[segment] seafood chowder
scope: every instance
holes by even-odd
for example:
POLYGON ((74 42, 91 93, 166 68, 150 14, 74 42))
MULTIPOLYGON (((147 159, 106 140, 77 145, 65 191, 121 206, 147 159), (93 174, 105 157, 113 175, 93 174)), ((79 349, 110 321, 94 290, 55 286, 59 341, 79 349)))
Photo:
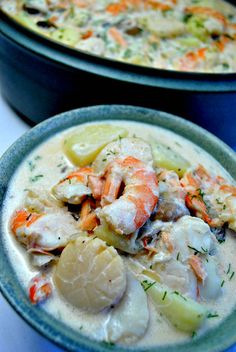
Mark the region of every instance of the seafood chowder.
POLYGON ((23 25, 49 38, 67 46, 103 57, 133 64, 163 69, 182 71, 220 73, 236 72, 236 7, 228 2, 219 0, 81 0, 0 0, 0 8, 23 25))
POLYGON ((123 121, 107 121, 79 125, 57 134, 32 151, 19 167, 10 184, 4 206, 5 225, 4 240, 10 260, 32 304, 40 306, 60 321, 71 327, 76 331, 98 341, 120 345, 147 346, 161 345, 183 341, 199 336, 225 318, 232 310, 236 302, 234 295, 236 288, 236 236, 236 186, 228 173, 207 153, 189 141, 165 129, 142 123, 123 121))

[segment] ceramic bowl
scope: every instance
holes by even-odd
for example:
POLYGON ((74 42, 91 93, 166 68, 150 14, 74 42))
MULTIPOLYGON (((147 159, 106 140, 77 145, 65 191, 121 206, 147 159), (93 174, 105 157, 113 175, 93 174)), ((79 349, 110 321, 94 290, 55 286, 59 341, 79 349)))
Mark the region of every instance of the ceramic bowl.
MULTIPOLYGON (((113 106, 104 105, 84 108, 63 113, 40 124, 25 134, 12 145, 1 158, 0 163, 0 230, 2 234, 4 222, 4 199, 9 182, 20 164, 31 151, 41 143, 56 133, 85 122, 114 119, 119 120, 131 120, 139 122, 144 122, 166 128, 190 140, 205 150, 221 163, 224 168, 236 179, 236 154, 220 140, 201 128, 187 121, 175 116, 165 113, 139 107, 112 105, 113 106)), ((118 346, 95 342, 66 326, 48 314, 39 306, 33 306, 29 301, 9 261, 2 236, 0 236, 0 288, 2 293, 18 314, 24 319, 35 329, 49 339, 69 351, 98 352, 114 351, 127 352, 128 348, 123 348, 118 346)), ((136 349, 140 352, 203 352, 211 352, 222 351, 236 343, 235 327, 236 323, 236 308, 221 324, 204 335, 184 343, 160 347, 136 349)))

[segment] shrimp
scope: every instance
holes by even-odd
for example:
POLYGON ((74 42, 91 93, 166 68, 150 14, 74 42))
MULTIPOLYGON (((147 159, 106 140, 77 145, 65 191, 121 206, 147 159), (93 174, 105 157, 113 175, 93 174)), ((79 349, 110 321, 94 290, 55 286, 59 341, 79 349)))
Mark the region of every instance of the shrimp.
POLYGON ((194 215, 201 218, 212 227, 220 227, 227 223, 229 228, 236 231, 236 187, 233 185, 229 185, 223 177, 211 175, 201 164, 196 169, 191 172, 187 172, 181 180, 181 183, 186 190, 187 194, 185 199, 187 207, 192 211, 194 215))
POLYGON ((31 302, 31 303, 36 304, 40 303, 47 299, 52 293, 52 286, 50 282, 46 277, 46 275, 42 274, 43 275, 39 274, 32 278, 29 284, 28 293, 29 298, 31 302))
MULTIPOLYGON (((94 175, 92 168, 88 167, 84 167, 72 172, 65 178, 52 188, 52 193, 58 200, 72 204, 80 204, 85 198, 87 196, 92 194, 92 191, 90 187, 88 187, 89 177, 94 175)), ((92 183, 89 184, 92 185, 92 183)))
POLYGON ((30 252, 38 253, 40 254, 50 252, 58 248, 63 249, 70 239, 78 230, 74 225, 72 217, 68 214, 63 212, 44 214, 32 213, 25 209, 21 209, 16 211, 12 218, 10 226, 13 233, 18 241, 27 247, 30 252))
POLYGON ((204 279, 205 281, 207 275, 205 270, 203 266, 202 259, 199 257, 195 255, 192 255, 189 259, 189 264, 191 267, 196 277, 200 282, 204 282, 204 279))
POLYGON ((96 214, 93 210, 96 206, 94 202, 90 199, 86 199, 82 204, 81 209, 79 227, 80 225, 81 230, 88 231, 92 231, 98 224, 99 226, 99 221, 96 214))
POLYGON ((203 6, 191 6, 193 7, 189 7, 185 8, 185 13, 188 14, 195 15, 199 15, 209 17, 211 17, 217 20, 223 24, 225 26, 227 25, 227 21, 224 15, 220 12, 212 8, 203 6))
POLYGON ((175 221, 182 216, 189 215, 189 211, 185 205, 186 190, 181 186, 178 175, 173 171, 169 171, 165 170, 158 174, 157 176, 159 188, 160 195, 158 203, 158 207, 154 219, 158 219, 164 221, 175 221))
POLYGON ((207 48, 202 48, 195 51, 191 51, 186 53, 180 60, 180 70, 186 71, 190 71, 195 69, 197 68, 199 64, 203 63, 205 61, 206 57, 207 48))
POLYGON ((108 165, 105 171, 105 182, 101 201, 102 208, 98 216, 102 218, 118 233, 127 235, 133 233, 143 225, 147 221, 154 209, 157 203, 159 194, 157 178, 152 167, 147 165, 141 161, 131 156, 122 158, 118 158, 108 165), (119 194, 122 189, 122 184, 124 184, 123 194, 118 198, 119 194))

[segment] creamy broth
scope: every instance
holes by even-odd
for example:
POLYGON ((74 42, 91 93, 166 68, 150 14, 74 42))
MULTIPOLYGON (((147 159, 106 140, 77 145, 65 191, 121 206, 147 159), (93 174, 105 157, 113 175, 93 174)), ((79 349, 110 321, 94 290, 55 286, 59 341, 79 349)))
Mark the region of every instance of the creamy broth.
POLYGON ((30 29, 70 47, 104 57, 134 64, 162 69, 185 71, 219 73, 236 72, 235 56, 236 45, 236 15, 235 6, 225 1, 219 0, 180 0, 176 1, 168 0, 99 0, 95 1, 87 0, 67 0, 63 1, 47 0, 0 0, 0 8, 22 24, 30 29))
MULTIPOLYGON (((85 125, 74 127, 54 136, 39 146, 24 160, 11 180, 4 206, 5 229, 3 234, 5 247, 13 267, 23 287, 27 289, 30 279, 38 273, 38 269, 32 266, 24 247, 16 241, 9 227, 10 219, 14 210, 20 208, 24 201, 26 190, 31 189, 38 190, 45 189, 49 190, 67 174, 69 168, 73 167, 70 161, 65 157, 62 147, 66 135, 76 130, 84 128, 85 125)), ((185 157, 193 167, 200 163, 205 166, 207 170, 212 170, 232 183, 230 175, 221 167, 219 163, 203 150, 189 141, 165 129, 144 124, 124 121, 106 121, 105 123, 124 127, 129 131, 129 137, 137 136, 146 141, 154 140, 164 143, 185 157)), ((197 333, 198 335, 203 333, 208 329, 216 325, 230 313, 235 305, 235 300, 231 293, 236 291, 236 278, 232 274, 236 268, 236 260, 235 256, 236 242, 232 232, 228 231, 225 242, 217 246, 219 261, 217 269, 221 280, 221 292, 218 299, 200 302, 216 317, 207 319, 204 325, 197 333), (230 273, 226 274, 230 265, 230 273)), ((52 296, 43 303, 42 307, 56 318, 77 331, 99 341, 108 341, 107 328, 110 313, 106 310, 96 314, 88 313, 74 307, 66 301, 54 286, 52 296)), ((150 318, 146 333, 140 340, 132 343, 136 346, 148 346, 170 344, 190 339, 192 335, 176 330, 157 310, 149 297, 148 299, 150 318)), ((123 257, 126 267, 130 266, 129 257, 123 257)), ((128 343, 121 340, 119 344, 128 343)), ((63 207, 64 212, 68 211, 63 207)))

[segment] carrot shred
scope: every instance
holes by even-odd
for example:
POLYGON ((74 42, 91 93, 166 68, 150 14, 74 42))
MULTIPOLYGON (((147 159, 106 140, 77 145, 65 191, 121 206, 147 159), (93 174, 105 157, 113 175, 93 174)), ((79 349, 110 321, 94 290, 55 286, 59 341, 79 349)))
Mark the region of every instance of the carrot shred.
POLYGON ((118 44, 123 47, 127 47, 127 43, 118 29, 114 27, 112 27, 109 29, 109 33, 112 37, 117 43, 118 44))
POLYGON ((185 12, 188 13, 192 14, 205 15, 211 17, 213 17, 221 22, 225 25, 227 24, 227 21, 225 17, 222 13, 218 11, 213 9, 213 8, 201 6, 191 6, 193 7, 189 7, 185 8, 185 12))
POLYGON ((93 36, 93 31, 91 30, 86 31, 84 34, 82 34, 81 38, 84 40, 89 38, 93 36))

